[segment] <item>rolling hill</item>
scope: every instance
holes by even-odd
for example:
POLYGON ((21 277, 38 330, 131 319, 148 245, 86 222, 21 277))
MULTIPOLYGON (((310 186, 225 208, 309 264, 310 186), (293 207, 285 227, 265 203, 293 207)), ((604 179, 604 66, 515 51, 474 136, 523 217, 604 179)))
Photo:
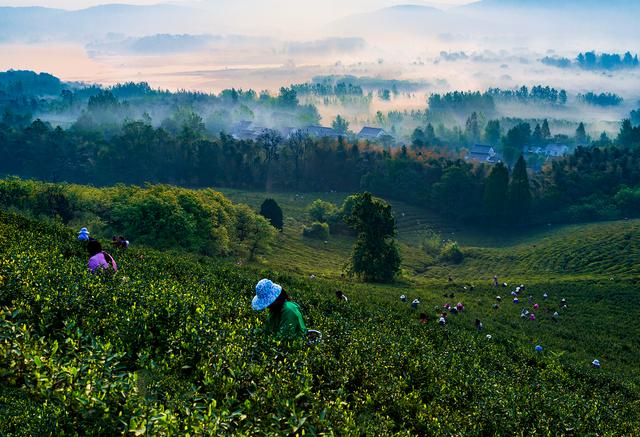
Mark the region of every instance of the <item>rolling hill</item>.
POLYGON ((290 273, 237 267, 208 258, 135 247, 114 254, 121 268, 116 275, 93 276, 86 272, 86 255, 74 232, 60 225, 35 221, 10 213, 0 212, 0 303, 0 434, 60 435, 82 431, 91 434, 268 434, 430 434, 533 433, 632 434, 639 426, 638 350, 629 346, 637 335, 638 296, 631 282, 527 282, 527 292, 539 299, 545 290, 553 297, 543 304, 536 323, 519 318, 520 306, 506 304, 498 310, 492 309, 494 287, 480 287, 469 293, 455 283, 417 289, 301 278, 290 273), (264 275, 279 281, 302 306, 308 327, 323 331, 324 341, 311 347, 271 339, 262 333, 263 315, 250 310, 254 283, 264 275), (418 323, 416 312, 397 299, 397 292, 420 296, 429 319, 426 325, 418 323), (465 310, 440 327, 434 316, 449 300, 465 302, 465 310), (553 311, 560 296, 570 299, 558 322, 542 309, 553 311), (334 291, 339 286, 350 297, 348 302, 335 302, 334 291), (474 329, 474 318, 483 319, 484 331, 474 329), (595 356, 602 360, 601 370, 589 365, 595 356))
MULTIPOLYGON (((450 223, 423 209, 396 201, 390 201, 398 224, 398 236, 406 279, 421 281, 446 278, 450 275, 461 280, 476 282, 489 282, 494 274, 520 281, 532 278, 558 277, 594 277, 607 280, 611 277, 631 277, 640 274, 640 220, 633 220, 562 226, 547 226, 529 229, 525 231, 504 229, 488 230, 483 227, 470 228, 450 223), (465 259, 460 265, 435 262, 420 249, 421 235, 427 226, 436 230, 445 238, 457 241, 463 248, 465 259)), ((266 193, 221 189, 223 193, 234 201, 248 204, 257 211, 265 197, 273 197, 282 206, 285 217, 285 229, 276 242, 276 250, 265 258, 266 264, 278 269, 291 269, 299 273, 321 275, 331 278, 338 278, 349 255, 353 239, 346 236, 330 236, 328 243, 302 238, 302 226, 310 221, 305 212, 305 207, 318 198, 340 205, 347 193, 308 193, 303 196, 284 193, 266 193)))
POLYGON ((64 40, 82 41, 86 42, 102 38, 110 34, 125 34, 131 36, 141 36, 153 34, 176 33, 201 33, 211 29, 210 25, 216 25, 216 29, 223 30, 222 23, 211 21, 210 16, 188 7, 163 4, 148 6, 108 4, 74 11, 40 7, 0 7, 0 42, 42 42, 64 40))

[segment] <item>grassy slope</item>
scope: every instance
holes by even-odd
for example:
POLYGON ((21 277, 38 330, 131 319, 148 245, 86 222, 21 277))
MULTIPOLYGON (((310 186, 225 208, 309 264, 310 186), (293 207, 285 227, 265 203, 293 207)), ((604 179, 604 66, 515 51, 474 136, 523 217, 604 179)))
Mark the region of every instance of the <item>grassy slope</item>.
MULTIPOLYGON (((503 278, 525 281, 535 278, 546 279, 565 275, 605 277, 638 275, 640 268, 640 220, 620 221, 585 225, 553 226, 528 230, 525 234, 521 232, 500 230, 492 232, 464 229, 445 222, 422 209, 399 202, 391 202, 398 221, 398 239, 403 259, 403 267, 406 280, 441 279, 449 276, 475 282, 489 281, 495 273, 503 278), (437 229, 443 237, 457 240, 465 250, 466 258, 462 265, 432 264, 419 248, 419 233, 428 225, 437 229)), ((282 206, 285 217, 285 230, 276 243, 274 252, 265 259, 266 264, 275 268, 291 270, 300 273, 337 277, 348 259, 353 239, 343 236, 331 236, 327 243, 301 237, 302 227, 309 220, 305 214, 305 207, 318 197, 339 205, 347 194, 336 193, 313 193, 303 195, 269 193, 282 206)), ((257 210, 267 194, 234 190, 221 190, 232 200, 249 204, 257 210)))

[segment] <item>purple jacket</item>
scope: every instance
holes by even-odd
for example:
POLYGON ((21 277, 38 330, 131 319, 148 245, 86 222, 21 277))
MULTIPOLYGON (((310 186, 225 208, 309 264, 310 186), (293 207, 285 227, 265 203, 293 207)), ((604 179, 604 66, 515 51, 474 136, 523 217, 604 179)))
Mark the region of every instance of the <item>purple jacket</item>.
POLYGON ((118 269, 117 265, 114 260, 109 254, 109 257, 112 261, 110 265, 104 252, 100 252, 90 258, 88 264, 88 268, 91 273, 95 273, 99 269, 109 269, 109 267, 113 268, 114 272, 118 269))

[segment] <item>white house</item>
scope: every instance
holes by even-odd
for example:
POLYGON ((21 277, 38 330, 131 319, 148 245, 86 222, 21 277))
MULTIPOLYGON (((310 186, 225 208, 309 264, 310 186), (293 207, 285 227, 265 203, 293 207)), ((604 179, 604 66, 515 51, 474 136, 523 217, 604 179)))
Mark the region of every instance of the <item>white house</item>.
POLYGON ((365 126, 361 130, 357 135, 358 139, 367 140, 377 140, 383 137, 388 134, 384 130, 380 128, 370 127, 365 126))
POLYGON ((498 156, 493 147, 487 145, 483 145, 477 144, 472 147, 468 154, 466 158, 468 160, 474 161, 482 163, 495 163, 499 161, 498 156))

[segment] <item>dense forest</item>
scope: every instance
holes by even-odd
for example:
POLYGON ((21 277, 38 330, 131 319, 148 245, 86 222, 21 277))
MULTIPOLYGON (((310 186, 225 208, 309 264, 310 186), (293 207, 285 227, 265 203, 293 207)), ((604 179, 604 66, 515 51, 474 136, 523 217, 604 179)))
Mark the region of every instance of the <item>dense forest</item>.
MULTIPOLYGON (((608 140, 590 146, 578 147, 574 154, 545 165, 539 173, 526 172, 522 157, 512 170, 503 166, 477 165, 439 153, 434 148, 402 147, 391 150, 365 143, 350 143, 343 139, 316 139, 297 133, 286 139, 271 130, 255 140, 238 140, 224 134, 217 137, 208 135, 200 123, 184 124, 175 133, 162 127, 155 128, 144 120, 127 121, 122 127, 121 133, 108 137, 99 132, 77 128, 62 130, 37 120, 22 129, 0 123, 0 154, 5 157, 0 163, 0 173, 48 180, 110 185, 120 182, 138 184, 150 182, 196 187, 221 186, 265 190, 312 191, 357 191, 362 190, 424 206, 442 215, 464 221, 478 221, 495 224, 606 219, 640 213, 640 128, 625 120, 615 144, 608 140), (525 186, 526 194, 512 192, 525 186), (497 176, 499 172, 507 173, 507 177, 497 176)), ((509 131, 503 141, 517 145, 530 130, 530 126, 519 126, 509 131)))
MULTIPOLYGON (((545 223, 617 218, 640 213, 640 129, 636 110, 622 124, 616 139, 604 134, 592 141, 583 123, 578 123, 574 136, 555 133, 549 121, 496 117, 496 104, 503 101, 534 102, 560 107, 566 104, 566 91, 540 85, 509 90, 491 89, 485 92, 456 92, 430 95, 428 109, 410 114, 417 127, 405 145, 358 139, 349 129, 349 122, 339 115, 332 124, 336 135, 316 138, 303 131, 261 127, 251 138, 243 139, 231 134, 234 119, 268 119, 272 126, 300 126, 320 120, 315 106, 299 103, 298 93, 359 95, 365 86, 411 89, 411 83, 328 76, 306 85, 281 88, 277 95, 232 89, 213 94, 153 90, 146 84, 128 83, 105 88, 80 84, 64 84, 52 75, 12 71, 0 74, 0 108, 4 109, 0 126, 0 174, 98 185, 164 183, 190 187, 230 187, 256 190, 357 192, 361 190, 418 205, 455 220, 493 225, 545 223), (466 160, 468 150, 478 143, 491 145, 505 165, 479 164, 466 160), (555 160, 532 150, 549 146, 569 148, 575 153, 555 160), (67 117, 65 128, 34 116, 39 113, 67 117), (436 121, 452 118, 465 120, 463 127, 449 127, 436 121)), ((614 104, 614 95, 588 93, 582 98, 593 104, 614 104)), ((381 123, 403 119, 402 112, 378 113, 381 123)))

